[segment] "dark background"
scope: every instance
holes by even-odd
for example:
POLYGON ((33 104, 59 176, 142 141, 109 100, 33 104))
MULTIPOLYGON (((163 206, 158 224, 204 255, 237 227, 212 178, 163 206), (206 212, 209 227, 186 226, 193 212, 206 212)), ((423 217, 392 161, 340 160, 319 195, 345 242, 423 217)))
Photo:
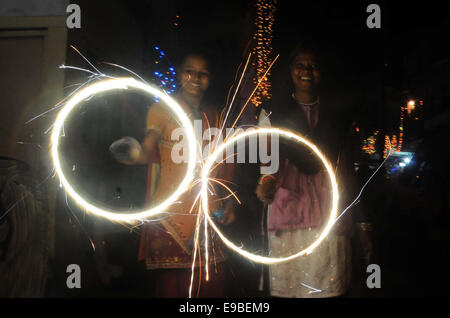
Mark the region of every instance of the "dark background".
MULTIPOLYGON (((362 201, 375 226, 374 239, 376 250, 376 261, 382 268, 382 289, 370 292, 365 286, 365 268, 355 268, 354 281, 348 297, 362 297, 449 296, 447 270, 450 259, 448 223, 449 217, 447 152, 449 125, 450 52, 446 40, 450 24, 441 2, 378 1, 382 18, 381 29, 368 29, 366 25, 366 8, 371 2, 285 1, 277 2, 272 52, 280 54, 280 65, 273 66, 275 76, 295 44, 307 40, 317 42, 328 65, 327 70, 335 91, 340 93, 340 101, 347 105, 346 114, 350 114, 356 140, 360 142, 376 129, 381 131, 380 135, 395 133, 398 129, 400 109, 409 99, 422 100, 425 105, 417 121, 406 119, 404 149, 414 153, 415 162, 389 180, 383 170, 367 188, 362 201)), ((214 74, 211 98, 218 107, 224 106, 227 94, 239 64, 246 56, 250 38, 254 31, 255 1, 149 1, 143 0, 121 1, 93 1, 81 0, 76 2, 82 9, 82 28, 68 30, 67 45, 74 45, 99 67, 116 74, 125 74, 105 66, 102 61, 113 62, 127 67, 151 81, 155 65, 154 46, 163 47, 170 64, 177 65, 185 52, 198 47, 208 50, 214 57, 214 74)), ((148 296, 149 278, 142 265, 136 262, 139 233, 133 233, 121 226, 83 216, 81 211, 68 212, 64 197, 60 192, 57 203, 55 254, 51 267, 52 276, 48 285, 47 296, 148 296), (98 228, 102 234, 97 240, 106 241, 109 262, 123 266, 123 275, 106 284, 101 281, 96 270, 89 238, 97 235, 98 228), (83 276, 83 290, 69 290, 65 287, 65 266, 71 263, 81 264, 89 273, 83 276), (77 214, 81 221, 74 220, 77 214)), ((136 97, 128 97, 115 104, 115 112, 102 112, 102 106, 85 115, 90 119, 83 122, 82 135, 72 134, 74 141, 81 143, 73 155, 80 177, 93 178, 91 172, 98 171, 99 187, 91 183, 90 193, 104 201, 118 199, 138 205, 143 203, 140 195, 145 185, 146 167, 124 168, 114 162, 105 151, 97 162, 88 159, 93 147, 105 149, 108 144, 124 135, 130 135, 139 139, 143 136, 145 107, 133 107, 143 101, 136 97)), ((231 294, 257 296, 258 265, 251 264, 237 257, 233 257, 234 280, 231 294)), ((255 215, 240 213, 238 219, 242 231, 253 233, 249 240, 257 242, 257 226, 251 221, 255 215)), ((355 161, 362 167, 358 173, 362 185, 371 171, 370 164, 379 163, 358 152, 355 161)), ((74 51, 68 49, 66 65, 89 67, 74 51)), ((66 71, 65 84, 70 85, 85 79, 84 74, 66 71)), ((236 101, 238 105, 246 98, 245 87, 236 101)), ((385 142, 381 137, 376 147, 382 148, 385 142)), ((254 212, 259 213, 255 202, 254 212)))

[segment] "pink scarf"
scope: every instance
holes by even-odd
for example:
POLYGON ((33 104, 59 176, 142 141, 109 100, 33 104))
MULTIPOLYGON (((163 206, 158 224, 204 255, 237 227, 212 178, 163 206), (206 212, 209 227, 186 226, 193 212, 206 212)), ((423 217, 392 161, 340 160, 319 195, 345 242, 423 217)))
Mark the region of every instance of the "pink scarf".
POLYGON ((302 229, 311 227, 312 228, 320 226, 324 217, 323 214, 327 212, 329 204, 331 200, 330 183, 324 170, 314 175, 306 175, 301 172, 287 159, 282 159, 277 180, 277 190, 270 210, 268 226, 268 231, 302 229))

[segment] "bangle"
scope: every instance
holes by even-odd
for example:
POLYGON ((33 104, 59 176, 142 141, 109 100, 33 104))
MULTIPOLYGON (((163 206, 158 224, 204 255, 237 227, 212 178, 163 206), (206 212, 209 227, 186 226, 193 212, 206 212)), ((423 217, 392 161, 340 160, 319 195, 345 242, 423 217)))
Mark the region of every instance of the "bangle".
POLYGON ((276 178, 272 175, 264 175, 260 177, 258 184, 263 184, 267 182, 269 180, 276 181, 276 178))
POLYGON ((359 226, 360 230, 365 231, 367 231, 372 232, 373 230, 373 225, 370 223, 365 222, 361 222, 360 224, 359 222, 359 226))

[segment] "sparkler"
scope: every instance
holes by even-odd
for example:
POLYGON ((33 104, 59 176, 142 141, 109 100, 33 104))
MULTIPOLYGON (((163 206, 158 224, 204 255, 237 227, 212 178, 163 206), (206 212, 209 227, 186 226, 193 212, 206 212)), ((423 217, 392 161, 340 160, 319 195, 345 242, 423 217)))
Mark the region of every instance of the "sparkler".
POLYGON ((128 222, 145 219, 156 215, 164 211, 177 200, 179 196, 187 190, 194 176, 196 161, 197 146, 195 142, 195 134, 189 118, 176 101, 156 88, 131 78, 118 78, 104 80, 88 86, 73 95, 60 111, 54 123, 51 138, 51 155, 56 172, 64 189, 76 203, 95 215, 101 216, 114 221, 124 221, 128 222), (129 87, 138 89, 152 96, 158 96, 173 111, 185 130, 188 142, 187 153, 189 159, 185 176, 175 191, 164 201, 158 205, 149 209, 134 213, 119 213, 101 208, 86 201, 80 194, 75 191, 70 183, 67 179, 62 170, 59 151, 59 141, 65 120, 76 106, 86 99, 98 93, 108 91, 131 88, 129 87))
POLYGON ((232 250, 252 261, 265 264, 276 264, 292 260, 303 255, 311 253, 323 240, 327 236, 335 222, 339 200, 337 181, 333 169, 331 165, 323 153, 313 143, 301 136, 290 131, 277 128, 258 128, 240 133, 225 141, 216 148, 206 160, 201 177, 202 181, 201 196, 202 212, 207 221, 226 245, 232 250), (233 144, 241 139, 254 135, 259 135, 261 134, 277 134, 288 138, 298 143, 301 143, 309 147, 322 162, 325 167, 331 182, 332 190, 332 203, 329 220, 319 237, 311 244, 306 248, 295 254, 280 258, 268 257, 255 254, 247 251, 242 248, 237 246, 224 235, 213 221, 209 215, 208 192, 209 175, 217 157, 223 152, 226 147, 233 144))

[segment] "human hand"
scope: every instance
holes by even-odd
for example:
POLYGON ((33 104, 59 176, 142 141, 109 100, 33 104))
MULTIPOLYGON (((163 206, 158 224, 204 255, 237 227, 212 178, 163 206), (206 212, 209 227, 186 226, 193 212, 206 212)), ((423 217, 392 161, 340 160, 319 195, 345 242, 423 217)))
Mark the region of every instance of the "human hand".
POLYGON ((270 204, 274 199, 276 191, 276 184, 275 180, 268 180, 262 184, 258 184, 257 188, 256 189, 256 194, 259 200, 266 204, 270 204))
POLYGON ((135 139, 131 137, 125 137, 120 139, 113 142, 109 148, 110 151, 114 156, 117 161, 123 164, 131 165, 136 163, 142 155, 143 151, 141 146, 139 142, 135 139))
POLYGON ((229 225, 235 221, 235 218, 234 205, 232 201, 228 201, 224 211, 223 217, 218 220, 221 224, 226 226, 229 225))

